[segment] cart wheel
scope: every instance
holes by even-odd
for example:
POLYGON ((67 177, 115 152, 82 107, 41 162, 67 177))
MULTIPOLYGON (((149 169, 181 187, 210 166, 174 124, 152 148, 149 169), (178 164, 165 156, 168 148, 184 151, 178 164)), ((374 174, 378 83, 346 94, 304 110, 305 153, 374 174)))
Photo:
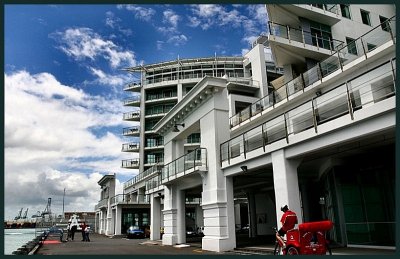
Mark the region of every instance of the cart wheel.
POLYGON ((285 254, 290 255, 298 255, 299 253, 298 249, 294 247, 290 247, 287 249, 287 253, 285 254))

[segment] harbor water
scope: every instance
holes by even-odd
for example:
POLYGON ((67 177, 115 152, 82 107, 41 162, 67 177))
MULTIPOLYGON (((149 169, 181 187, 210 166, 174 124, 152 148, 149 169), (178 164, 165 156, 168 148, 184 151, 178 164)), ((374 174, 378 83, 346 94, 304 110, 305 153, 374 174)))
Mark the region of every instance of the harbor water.
POLYGON ((7 255, 11 255, 13 251, 15 251, 19 248, 35 238, 36 229, 34 228, 26 228, 24 229, 4 229, 4 254, 7 255))

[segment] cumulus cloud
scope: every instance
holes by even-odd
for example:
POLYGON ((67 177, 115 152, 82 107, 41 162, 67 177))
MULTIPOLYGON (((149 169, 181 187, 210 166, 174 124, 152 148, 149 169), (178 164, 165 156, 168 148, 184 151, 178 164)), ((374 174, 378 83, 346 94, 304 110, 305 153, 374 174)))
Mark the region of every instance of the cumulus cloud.
POLYGON ((167 41, 167 42, 172 44, 176 46, 180 46, 186 44, 186 43, 188 40, 188 39, 185 35, 181 34, 182 35, 177 35, 170 37, 167 41))
POLYGON ((120 4, 122 5, 117 5, 117 8, 120 9, 125 9, 133 13, 135 18, 141 20, 146 21, 150 21, 155 14, 156 12, 155 10, 151 8, 147 8, 131 4, 124 5, 120 4))
MULTIPOLYGON (((38 210, 43 210, 48 197, 53 197, 54 209, 61 213, 59 206, 63 188, 67 189, 69 206, 70 210, 94 211, 94 205, 99 201, 99 187, 96 182, 105 174, 117 172, 117 175, 128 177, 133 175, 133 171, 120 169, 121 160, 128 158, 120 150, 121 145, 125 142, 118 133, 114 133, 108 129, 127 127, 121 119, 121 100, 108 99, 104 97, 90 95, 71 86, 64 85, 49 73, 31 74, 26 71, 19 71, 9 74, 5 74, 5 129, 4 133, 5 173, 5 217, 14 217, 17 211, 22 207, 29 207, 31 212, 38 210)), ((101 77, 102 71, 94 71, 101 77)))
POLYGON ((135 56, 133 52, 129 50, 122 50, 122 48, 118 46, 111 41, 105 39, 91 29, 89 28, 69 28, 62 32, 56 32, 50 35, 52 37, 60 44, 59 48, 65 53, 76 60, 83 60, 87 59, 94 61, 98 58, 103 58, 107 60, 112 68, 116 68, 122 66, 135 66, 136 64, 135 56))
POLYGON ((128 28, 124 28, 119 24, 123 21, 118 17, 116 17, 114 13, 110 11, 106 12, 106 18, 105 22, 106 26, 107 26, 113 29, 117 30, 126 36, 129 36, 133 34, 132 30, 128 28))

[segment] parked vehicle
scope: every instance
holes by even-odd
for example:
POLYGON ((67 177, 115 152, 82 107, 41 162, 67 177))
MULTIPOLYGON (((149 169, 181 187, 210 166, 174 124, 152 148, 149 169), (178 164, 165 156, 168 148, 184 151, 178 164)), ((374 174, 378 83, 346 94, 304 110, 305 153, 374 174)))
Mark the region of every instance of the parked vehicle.
POLYGON ((127 231, 127 238, 145 238, 145 232, 138 226, 130 226, 127 231))

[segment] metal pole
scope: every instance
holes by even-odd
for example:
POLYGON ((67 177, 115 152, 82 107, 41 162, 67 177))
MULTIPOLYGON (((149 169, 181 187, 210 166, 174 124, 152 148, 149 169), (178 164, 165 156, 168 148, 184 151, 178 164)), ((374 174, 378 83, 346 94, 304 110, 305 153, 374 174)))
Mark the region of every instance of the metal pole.
POLYGON ((65 196, 65 192, 66 188, 64 188, 63 199, 63 218, 62 216, 63 220, 65 217, 64 214, 65 216, 64 211, 64 204, 65 196))

